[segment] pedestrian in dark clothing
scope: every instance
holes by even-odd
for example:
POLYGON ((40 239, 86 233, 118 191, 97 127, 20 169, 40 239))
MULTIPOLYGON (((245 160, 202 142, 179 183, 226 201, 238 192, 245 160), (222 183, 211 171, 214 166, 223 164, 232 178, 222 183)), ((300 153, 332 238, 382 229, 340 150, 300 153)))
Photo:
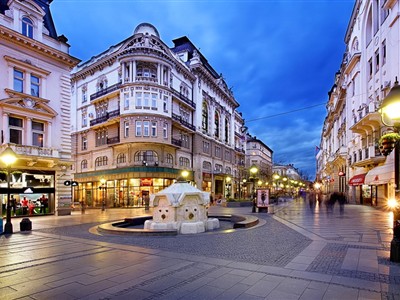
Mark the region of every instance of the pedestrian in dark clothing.
POLYGON ((333 213, 335 203, 338 201, 338 192, 334 192, 330 195, 329 200, 328 198, 326 202, 327 208, 327 213, 328 215, 333 213))
POLYGON ((308 199, 311 212, 314 212, 315 207, 316 203, 316 194, 314 190, 311 190, 308 195, 308 199))
POLYGON ((345 194, 341 192, 341 193, 338 194, 338 198, 337 199, 339 203, 340 211, 340 213, 341 217, 344 213, 344 206, 347 200, 345 194))

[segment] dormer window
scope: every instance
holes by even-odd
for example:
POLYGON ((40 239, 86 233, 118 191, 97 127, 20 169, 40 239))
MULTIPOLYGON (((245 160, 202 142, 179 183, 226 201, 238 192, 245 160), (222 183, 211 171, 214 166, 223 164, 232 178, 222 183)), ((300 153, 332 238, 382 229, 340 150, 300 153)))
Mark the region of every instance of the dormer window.
POLYGON ((25 37, 26 36, 30 38, 33 38, 33 23, 29 18, 25 17, 23 17, 22 20, 22 33, 25 37))

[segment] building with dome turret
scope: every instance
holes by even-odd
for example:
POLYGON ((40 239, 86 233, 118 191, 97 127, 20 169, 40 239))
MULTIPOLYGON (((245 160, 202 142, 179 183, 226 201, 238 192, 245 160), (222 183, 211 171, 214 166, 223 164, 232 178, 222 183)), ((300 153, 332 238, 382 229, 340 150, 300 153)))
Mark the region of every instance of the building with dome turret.
POLYGON ((75 164, 73 168, 75 179, 79 184, 74 190, 76 199, 80 199, 93 208, 105 202, 107 206, 140 206, 153 194, 170 185, 182 170, 188 170, 188 178, 201 190, 223 195, 232 193, 239 178, 238 165, 244 162, 245 144, 244 120, 237 110, 239 105, 222 75, 217 73, 195 45, 186 36, 173 40, 173 47, 167 46, 161 39, 157 29, 149 23, 142 23, 135 28, 133 35, 77 66, 72 73, 73 110, 76 114, 72 124, 72 139, 75 164))

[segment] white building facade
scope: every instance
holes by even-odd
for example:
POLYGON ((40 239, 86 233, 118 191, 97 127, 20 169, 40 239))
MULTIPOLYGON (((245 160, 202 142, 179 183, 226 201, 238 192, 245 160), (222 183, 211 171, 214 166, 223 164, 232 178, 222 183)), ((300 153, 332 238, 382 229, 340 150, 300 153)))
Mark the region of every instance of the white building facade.
POLYGON ((238 162, 244 162, 245 149, 244 120, 237 110, 239 105, 222 77, 210 65, 205 58, 187 37, 175 38, 173 47, 169 47, 162 41, 156 28, 149 23, 141 23, 135 29, 132 36, 76 67, 72 73, 73 109, 77 113, 72 123, 74 161, 74 176, 79 185, 75 190, 75 196, 83 201, 90 207, 97 207, 104 200, 108 206, 141 206, 146 198, 171 184, 184 169, 189 172, 188 179, 200 189, 217 194, 225 194, 227 188, 234 190, 233 184, 238 176, 238 162))
MULTIPOLYGON (((11 166, 10 191, 12 198, 17 200, 12 214, 19 215, 34 214, 63 213, 65 207, 68 214, 71 201, 71 189, 64 185, 64 181, 71 179, 72 152, 70 130, 70 89, 70 71, 80 61, 70 55, 66 37, 57 35, 49 8, 51 1, 30 0, 26 1, 9 1, 0 1, 0 100, 1 152, 9 146, 16 154, 18 158, 17 162, 11 166), (23 197, 35 205, 30 211, 21 207, 23 197)), ((1 165, 0 182, 0 197, 4 208, 7 198, 7 183, 5 166, 1 165)))
POLYGON ((346 192, 350 201, 354 203, 377 205, 383 205, 387 199, 394 195, 394 153, 384 157, 379 150, 378 140, 385 132, 392 130, 383 124, 378 110, 382 101, 387 95, 399 76, 400 52, 400 14, 399 1, 393 0, 357 0, 355 4, 345 37, 346 49, 340 69, 335 76, 334 84, 329 94, 329 99, 327 105, 327 113, 321 137, 321 150, 317 155, 317 178, 322 182, 326 192, 331 192, 337 190, 346 192))

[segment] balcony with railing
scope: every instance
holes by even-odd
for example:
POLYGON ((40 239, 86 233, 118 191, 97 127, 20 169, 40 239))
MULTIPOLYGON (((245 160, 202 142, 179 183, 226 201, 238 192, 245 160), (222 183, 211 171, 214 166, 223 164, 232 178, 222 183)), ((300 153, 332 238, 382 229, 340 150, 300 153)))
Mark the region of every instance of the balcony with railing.
POLYGON ((113 92, 119 89, 121 85, 121 83, 117 83, 109 87, 102 89, 99 91, 91 95, 90 96, 90 101, 92 101, 98 98, 113 92))
MULTIPOLYGON (((22 156, 40 157, 47 158, 62 158, 61 155, 60 151, 56 149, 50 148, 41 147, 24 145, 12 144, 8 144, 17 155, 22 156)), ((7 146, 7 144, 3 144, 0 148, 0 152, 4 151, 7 146)))
POLYGON ((190 106, 195 109, 196 108, 196 104, 191 100, 187 97, 181 93, 177 91, 174 89, 172 89, 173 93, 173 95, 179 99, 180 100, 181 100, 190 106))
POLYGON ((359 167, 366 167, 370 165, 376 165, 384 161, 386 159, 385 158, 381 153, 379 149, 379 145, 369 145, 371 146, 364 147, 356 152, 358 154, 356 155, 352 154, 352 166, 359 167))
POLYGON ((118 135, 117 137, 107 138, 107 143, 108 145, 113 144, 119 143, 120 142, 120 138, 118 135))
POLYGON ((176 114, 172 113, 172 119, 177 121, 185 127, 193 131, 195 131, 195 126, 186 121, 180 116, 176 114))
POLYGON ((182 145, 182 141, 178 139, 172 138, 171 141, 172 144, 176 146, 181 147, 182 145))
POLYGON ((108 112, 103 116, 99 117, 90 121, 90 126, 92 126, 103 123, 112 118, 116 117, 120 115, 120 110, 118 109, 110 112, 108 112))

